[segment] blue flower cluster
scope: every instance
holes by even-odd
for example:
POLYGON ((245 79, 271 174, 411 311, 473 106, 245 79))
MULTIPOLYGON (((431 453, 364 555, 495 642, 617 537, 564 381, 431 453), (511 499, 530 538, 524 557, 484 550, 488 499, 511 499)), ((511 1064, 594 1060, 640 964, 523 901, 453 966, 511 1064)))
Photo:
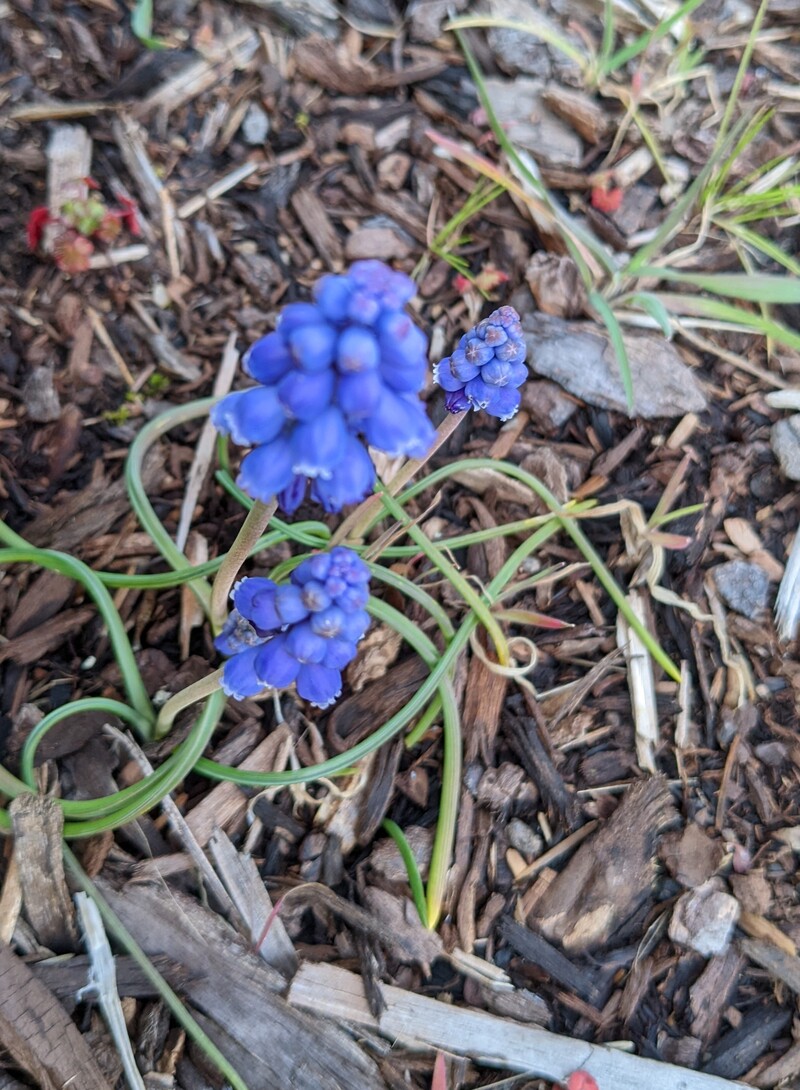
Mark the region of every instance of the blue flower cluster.
POLYGON ((461 338, 457 349, 434 368, 434 379, 446 392, 446 408, 453 413, 459 413, 470 408, 481 409, 503 420, 509 420, 519 408, 521 398, 518 388, 526 379, 528 372, 525 366, 526 346, 518 313, 511 306, 503 306, 495 311, 461 338))
POLYGON ((239 700, 256 695, 266 688, 281 689, 295 683, 299 696, 322 708, 334 702, 341 692, 341 671, 355 656, 357 643, 363 636, 371 620, 365 608, 369 598, 369 567, 350 548, 340 547, 305 559, 292 573, 288 584, 278 585, 268 578, 252 577, 239 580, 230 596, 234 607, 214 645, 224 654, 231 656, 224 665, 221 686, 227 695, 239 700))
POLYGON ((325 275, 315 285, 315 303, 292 303, 283 308, 276 331, 258 340, 245 355, 244 368, 260 385, 225 397, 210 413, 213 423, 240 445, 255 447, 243 460, 237 484, 252 498, 268 503, 277 494, 281 507, 290 515, 302 502, 310 478, 313 498, 331 513, 363 499, 372 489, 376 474, 364 442, 393 456, 424 457, 433 442, 434 430, 417 395, 426 381, 427 339, 403 309, 416 290, 412 280, 376 260, 357 261, 346 275, 325 275))

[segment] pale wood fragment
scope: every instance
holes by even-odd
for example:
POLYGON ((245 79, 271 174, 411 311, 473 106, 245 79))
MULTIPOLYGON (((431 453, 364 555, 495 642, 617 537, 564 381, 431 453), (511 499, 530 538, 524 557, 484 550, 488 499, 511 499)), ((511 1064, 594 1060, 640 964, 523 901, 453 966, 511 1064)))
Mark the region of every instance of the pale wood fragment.
POLYGON ((624 1090, 711 1090, 745 1090, 745 1084, 646 1059, 609 1047, 563 1037, 531 1025, 522 1025, 482 1012, 458 1007, 386 985, 378 985, 386 1007, 378 1020, 370 1013, 360 976, 328 964, 304 964, 289 989, 289 1003, 322 1016, 378 1031, 389 1040, 417 1049, 440 1050, 469 1057, 488 1066, 536 1075, 562 1085, 573 1071, 581 1068, 592 1075, 600 1087, 624 1090))
MULTIPOLYGON (((91 174, 92 141, 86 129, 81 126, 59 125, 54 130, 47 147, 48 174, 47 183, 47 202, 50 215, 53 219, 58 219, 65 203, 71 200, 84 200, 88 195, 88 185, 85 179, 91 174)), ((44 232, 43 246, 46 252, 51 252, 60 229, 55 225, 50 225, 44 232)))

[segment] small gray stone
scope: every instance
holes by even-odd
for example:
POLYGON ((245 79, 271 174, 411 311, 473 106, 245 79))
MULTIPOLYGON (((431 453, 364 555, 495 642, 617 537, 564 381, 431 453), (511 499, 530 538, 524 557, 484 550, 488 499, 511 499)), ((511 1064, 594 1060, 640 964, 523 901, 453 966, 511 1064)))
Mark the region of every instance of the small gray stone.
POLYGON ((249 107, 242 123, 241 129, 243 138, 248 145, 255 146, 261 145, 265 142, 270 126, 269 117, 261 106, 254 102, 249 107))
POLYGON ((537 834, 528 824, 517 818, 512 818, 507 827, 507 834, 510 845, 517 850, 530 861, 540 855, 544 847, 544 841, 541 835, 537 834))
POLYGON ((581 80, 580 66, 556 47, 547 44, 543 35, 559 37, 570 42, 576 50, 581 51, 582 43, 570 35, 561 25, 545 15, 528 0, 495 0, 492 4, 492 15, 519 23, 524 29, 490 28, 487 33, 487 41, 499 68, 511 74, 522 73, 535 76, 541 79, 548 79, 557 74, 564 80, 575 85, 581 80), (538 36, 526 28, 542 27, 543 36, 538 36))
MULTIPOLYGON (((528 351, 528 362, 532 371, 557 382, 572 394, 593 406, 623 412, 628 412, 624 388, 614 350, 605 331, 595 322, 567 321, 538 312, 526 313, 522 310, 522 324, 528 351)), ((623 336, 631 372, 634 402, 632 415, 644 418, 677 417, 689 412, 702 413, 706 407, 705 397, 692 372, 682 360, 676 348, 661 335, 625 332, 623 336)))
POLYGON ((800 414, 796 414, 780 421, 773 426, 771 433, 771 441, 772 449, 779 461, 784 474, 789 480, 800 481, 800 414))
POLYGON ((54 372, 52 366, 46 365, 38 367, 31 371, 24 383, 22 390, 22 397, 29 419, 33 421, 43 423, 55 421, 59 418, 61 410, 59 397, 54 384, 54 372))
POLYGON ((769 578, 767 572, 758 564, 741 560, 735 560, 719 565, 713 569, 714 580, 719 594, 730 608, 745 616, 753 617, 766 608, 769 594, 769 578))
POLYGON ((707 958, 722 953, 728 948, 741 910, 738 901, 724 890, 724 885, 720 879, 712 878, 679 899, 675 905, 669 927, 669 936, 674 942, 689 947, 707 958))
POLYGON ((509 80, 492 78, 485 81, 487 94, 500 124, 515 145, 531 152, 537 161, 555 165, 578 168, 583 160, 583 143, 574 130, 548 109, 543 100, 545 81, 523 78, 509 80))

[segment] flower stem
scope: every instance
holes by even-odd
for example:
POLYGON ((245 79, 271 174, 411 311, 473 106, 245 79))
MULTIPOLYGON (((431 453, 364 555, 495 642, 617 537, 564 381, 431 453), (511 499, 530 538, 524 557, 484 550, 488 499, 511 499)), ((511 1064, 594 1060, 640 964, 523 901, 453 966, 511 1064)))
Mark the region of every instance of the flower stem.
MULTIPOLYGON (((448 413, 437 429, 435 440, 431 448, 423 458, 408 460, 384 486, 389 495, 395 496, 450 438, 465 415, 448 413)), ((361 503, 341 524, 331 539, 331 546, 342 544, 347 539, 358 542, 362 539, 369 526, 381 512, 382 502, 379 493, 374 493, 361 503)))
POLYGON ((177 714, 192 704, 209 696, 221 688, 220 683, 223 672, 221 668, 173 695, 162 707, 155 726, 155 738, 159 739, 165 736, 170 730, 177 714))
POLYGON ((435 930, 439 921, 446 888, 447 876, 452 859, 461 786, 462 758, 462 740, 458 707, 450 677, 443 679, 439 691, 441 695, 443 716, 443 757, 440 805, 429 871, 426 911, 426 925, 431 930, 435 930))
POLYGON ((217 634, 221 629, 228 611, 228 599, 236 577, 258 539, 262 536, 277 508, 277 499, 273 498, 269 503, 256 501, 247 516, 215 577, 212 587, 210 603, 210 621, 213 632, 217 634))

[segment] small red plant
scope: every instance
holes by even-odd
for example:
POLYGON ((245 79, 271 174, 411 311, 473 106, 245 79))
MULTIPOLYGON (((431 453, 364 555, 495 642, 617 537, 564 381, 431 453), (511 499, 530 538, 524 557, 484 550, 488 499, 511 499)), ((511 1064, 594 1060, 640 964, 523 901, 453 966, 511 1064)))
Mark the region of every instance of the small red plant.
POLYGON ((620 188, 612 186, 595 186, 591 191, 591 203, 594 208, 604 213, 609 214, 616 212, 621 206, 624 194, 624 190, 620 188))
POLYGON ((105 246, 114 243, 124 228, 132 237, 139 237, 141 233, 136 202, 126 197, 119 197, 119 207, 109 207, 98 191, 100 186, 91 178, 84 178, 90 193, 85 199, 69 199, 61 207, 59 216, 52 215, 47 207, 34 208, 28 218, 26 229, 29 248, 34 252, 41 247, 46 226, 54 225, 57 229, 53 243, 53 257, 58 268, 67 273, 74 274, 88 270, 96 242, 105 246))

